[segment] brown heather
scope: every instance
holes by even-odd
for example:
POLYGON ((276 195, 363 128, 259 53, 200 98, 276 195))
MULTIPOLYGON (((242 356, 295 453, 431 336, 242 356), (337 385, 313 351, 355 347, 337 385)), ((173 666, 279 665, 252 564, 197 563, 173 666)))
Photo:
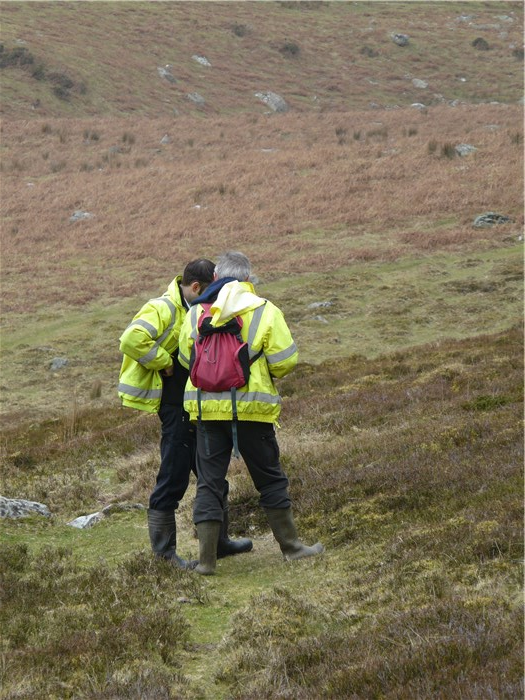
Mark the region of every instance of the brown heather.
POLYGON ((122 143, 122 136, 131 129, 128 121, 116 119, 50 123, 52 132, 43 135, 39 122, 7 122, 3 124, 2 206, 4 215, 3 262, 5 277, 2 291, 4 312, 19 312, 30 305, 35 312, 56 301, 59 288, 64 307, 85 304, 98 298, 113 299, 138 293, 135 278, 146 290, 171 277, 197 251, 212 256, 229 247, 247 248, 260 277, 269 280, 295 272, 337 268, 360 259, 394 260, 413 253, 457 246, 495 246, 508 234, 508 227, 487 230, 471 228, 476 215, 490 209, 510 215, 517 227, 522 226, 522 150, 509 136, 520 128, 521 108, 514 106, 436 107, 425 116, 411 109, 381 112, 378 120, 388 127, 388 139, 376 143, 373 139, 338 145, 334 129, 340 124, 364 128, 370 116, 356 111, 341 115, 275 115, 251 124, 251 117, 165 120, 133 120, 133 145, 105 161, 103 156, 122 143), (427 152, 427 143, 432 140, 474 141, 479 151, 469 158, 443 159, 427 152), (364 231, 380 237, 382 244, 367 251, 353 246, 353 238, 364 231), (317 244, 305 235, 309 230, 337 230, 337 239, 317 244), (87 210, 93 217, 73 224, 68 220, 75 210, 87 210), (100 140, 84 143, 84 130, 100 132, 100 140), (433 232, 436 220, 447 220, 449 231, 433 232), (418 134, 409 137, 403 133, 407 125, 417 124, 418 134), (51 171, 50 162, 66 162, 58 172, 51 171), (164 132, 171 134, 171 144, 159 145, 164 132), (56 135, 67 129, 67 142, 62 144, 56 135), (17 284, 21 276, 32 276, 26 285, 17 284), (93 170, 82 168, 89 161, 93 170), (147 165, 135 166, 141 158, 147 165), (486 128, 496 122, 499 129, 486 128))

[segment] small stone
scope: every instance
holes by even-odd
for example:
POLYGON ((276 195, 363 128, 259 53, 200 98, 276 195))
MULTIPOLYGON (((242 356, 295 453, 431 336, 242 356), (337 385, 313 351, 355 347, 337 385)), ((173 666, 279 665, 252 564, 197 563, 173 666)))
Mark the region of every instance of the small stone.
POLYGON ((510 217, 493 212, 487 212, 483 214, 478 216, 473 223, 473 226, 479 228, 487 228, 496 225, 508 223, 512 221, 510 217))
POLYGON ((9 518, 16 519, 26 517, 34 514, 41 515, 45 517, 50 517, 51 513, 46 505, 44 504, 23 499, 11 499, 0 496, 0 518, 9 518))
POLYGON ((159 76, 165 79, 169 82, 173 84, 175 84, 177 81, 171 72, 171 66, 167 65, 164 67, 157 67, 157 69, 159 76))
POLYGON ((209 61, 206 57, 197 55, 192 55, 192 59, 202 65, 207 67, 211 67, 211 63, 209 61))
POLYGON ((67 524, 70 526, 80 529, 86 529, 94 526, 104 518, 104 514, 101 512, 97 512, 89 515, 80 516, 67 524))
POLYGON ((92 218, 93 215, 89 212, 85 211, 77 210, 72 215, 69 220, 69 221, 73 223, 82 220, 92 218))
POLYGON ((309 304, 308 308, 310 309, 321 308, 327 308, 332 306, 334 302, 328 301, 322 301, 320 302, 314 302, 310 304, 309 304))
POLYGON ((458 155, 463 157, 471 154, 472 153, 477 151, 477 148, 471 145, 467 144, 460 144, 455 146, 455 150, 458 155))
POLYGON ((68 360, 69 359, 65 358, 56 357, 51 361, 50 370, 52 371, 56 371, 60 370, 64 368, 68 365, 68 360))
POLYGON ((397 33, 393 33, 391 36, 392 40, 399 46, 407 46, 409 42, 409 36, 405 34, 397 33))
POLYGON ((280 96, 273 92, 269 91, 267 92, 259 92, 255 93, 255 97, 256 97, 271 108, 274 112, 282 113, 287 112, 289 108, 285 100, 280 96))
POLYGON ((204 106, 205 104, 205 100, 200 94, 196 93, 189 93, 186 95, 187 99, 200 106, 204 106))

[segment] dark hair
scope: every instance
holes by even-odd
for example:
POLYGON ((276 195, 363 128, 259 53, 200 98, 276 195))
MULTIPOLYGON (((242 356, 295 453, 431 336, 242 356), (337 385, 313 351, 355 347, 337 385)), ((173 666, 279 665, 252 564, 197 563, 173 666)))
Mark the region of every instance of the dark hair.
POLYGON ((191 283, 196 281, 208 285, 213 281, 215 268, 215 263, 207 259, 197 259, 187 264, 182 275, 182 285, 190 285, 191 283))

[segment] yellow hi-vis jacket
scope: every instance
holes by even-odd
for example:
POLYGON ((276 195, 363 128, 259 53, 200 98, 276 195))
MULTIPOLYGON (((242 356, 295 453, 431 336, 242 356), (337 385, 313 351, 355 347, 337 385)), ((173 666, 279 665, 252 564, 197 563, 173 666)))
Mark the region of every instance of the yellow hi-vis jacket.
POLYGON ((176 355, 179 341, 179 332, 187 310, 178 287, 182 277, 178 276, 172 281, 167 290, 161 297, 149 300, 135 316, 120 338, 120 350, 124 355, 119 378, 118 393, 124 406, 156 413, 160 406, 162 391, 162 379, 159 371, 172 365, 172 355, 176 355))
MULTIPOLYGON (((282 313, 273 303, 257 296, 251 283, 234 281, 224 284, 210 310, 213 325, 221 325, 238 315, 244 320, 240 335, 248 344, 251 359, 262 349, 263 353, 251 366, 248 384, 236 390, 238 420, 277 423, 281 408, 281 399, 272 378, 283 377, 294 369, 298 360, 298 351, 282 313)), ((182 324, 179 341, 179 361, 185 368, 189 368, 192 347, 198 336, 197 322, 204 309, 199 303, 191 307, 182 324)), ((209 392, 201 391, 202 420, 232 420, 231 392, 209 392)), ((184 398, 184 408, 190 415, 190 420, 196 420, 198 416, 197 390, 188 378, 184 398)))

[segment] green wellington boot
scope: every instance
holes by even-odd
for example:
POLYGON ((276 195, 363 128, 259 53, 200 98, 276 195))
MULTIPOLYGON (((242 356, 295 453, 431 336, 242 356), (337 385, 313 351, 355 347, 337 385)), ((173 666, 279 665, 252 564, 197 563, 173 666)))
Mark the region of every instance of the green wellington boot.
POLYGON ((314 556, 323 552, 324 548, 322 544, 318 543, 312 546, 307 546, 301 543, 298 538, 291 508, 279 509, 264 508, 270 526, 275 538, 279 544, 285 560, 295 560, 307 557, 314 556))
POLYGON ((199 542, 199 562, 195 569, 196 572, 202 575, 211 575, 215 573, 217 554, 217 548, 221 527, 221 522, 217 521, 204 521, 196 524, 196 526, 199 542))

